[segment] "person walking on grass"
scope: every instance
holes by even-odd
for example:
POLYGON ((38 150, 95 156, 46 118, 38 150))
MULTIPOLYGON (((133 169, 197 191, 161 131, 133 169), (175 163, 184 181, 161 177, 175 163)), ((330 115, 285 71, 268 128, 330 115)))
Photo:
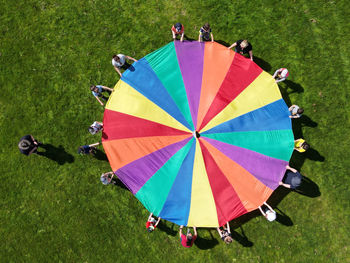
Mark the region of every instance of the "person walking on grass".
POLYGON ((180 35, 180 41, 182 42, 184 38, 184 26, 180 23, 176 23, 176 24, 172 26, 171 30, 173 38, 174 42, 175 41, 177 36, 180 35))
POLYGON ((77 152, 79 153, 77 154, 86 155, 90 155, 88 154, 94 155, 96 152, 96 146, 97 146, 101 143, 99 142, 97 143, 96 143, 88 145, 84 145, 79 147, 77 152))
POLYGON ((310 146, 304 139, 300 138, 294 141, 294 150, 298 151, 298 152, 302 153, 306 151, 310 148, 310 146))
POLYGON ((183 247, 188 247, 186 248, 192 247, 193 244, 197 237, 197 234, 196 227, 193 227, 194 233, 194 235, 193 236, 191 232, 189 227, 187 230, 187 234, 185 235, 182 233, 183 225, 181 225, 179 231, 180 240, 183 247))
POLYGON ((206 23, 200 28, 199 33, 198 42, 209 41, 211 38, 211 42, 214 42, 214 39, 211 28, 209 24, 210 23, 206 23))
POLYGON ((276 218, 276 212, 271 208, 273 207, 269 206, 265 201, 263 204, 263 207, 259 206, 259 209, 263 216, 270 222, 274 221, 276 218))
POLYGON ((118 180, 114 177, 115 175, 113 171, 109 171, 111 172, 103 173, 102 174, 100 178, 101 183, 105 185, 112 184, 116 184, 116 180, 118 180))
POLYGON ((285 68, 279 68, 281 69, 277 69, 274 74, 273 77, 274 78, 276 83, 284 81, 289 75, 289 73, 287 69, 285 68))
POLYGON ((107 90, 108 91, 113 92, 113 89, 110 88, 105 86, 99 85, 92 85, 91 87, 90 85, 90 90, 91 90, 93 95, 102 106, 104 106, 103 102, 99 99, 107 100, 108 99, 104 96, 103 96, 102 92, 107 90))
POLYGON ((221 227, 223 228, 218 227, 217 230, 219 234, 221 239, 227 244, 233 243, 231 242, 233 241, 230 230, 229 222, 227 222, 226 227, 224 226, 221 227))
POLYGON ((251 44, 246 40, 238 40, 229 47, 227 48, 230 49, 234 47, 235 47, 235 52, 240 54, 243 55, 248 53, 251 60, 253 61, 253 53, 252 49, 253 49, 251 44))
POLYGON ((299 107, 298 105, 293 105, 289 107, 290 116, 288 117, 293 118, 300 118, 302 115, 304 111, 304 109, 299 107))
POLYGON ((20 140, 18 144, 18 147, 21 153, 28 156, 34 153, 37 154, 38 154, 37 150, 40 145, 41 147, 42 143, 38 141, 31 135, 24 135, 20 140))
POLYGON ((131 65, 126 62, 126 59, 130 60, 134 60, 132 61, 137 62, 137 60, 129 56, 123 55, 124 54, 120 54, 116 55, 113 55, 112 60, 112 64, 117 73, 122 77, 121 69, 123 68, 125 70, 131 65))
POLYGON ((285 174, 281 182, 279 182, 279 185, 286 187, 286 188, 295 189, 299 187, 301 183, 302 179, 302 175, 295 169, 287 165, 285 174))
POLYGON ((146 228, 148 232, 150 232, 154 231, 160 221, 161 218, 159 216, 157 220, 153 217, 153 213, 150 213, 150 214, 146 223, 146 228))
POLYGON ((101 122, 95 121, 88 129, 89 132, 93 135, 94 135, 99 132, 103 130, 103 123, 101 122))

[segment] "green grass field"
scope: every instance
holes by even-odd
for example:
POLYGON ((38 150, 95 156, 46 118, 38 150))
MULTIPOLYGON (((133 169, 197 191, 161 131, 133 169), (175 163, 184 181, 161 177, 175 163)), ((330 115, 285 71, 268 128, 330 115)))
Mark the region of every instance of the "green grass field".
POLYGON ((0 170, 0 262, 321 262, 350 262, 350 207, 349 180, 350 162, 349 82, 350 5, 348 1, 236 1, 172 1, 50 0, 0 0, 0 125, 1 129, 0 170), (102 120, 103 109, 92 96, 88 88, 92 83, 113 87, 119 78, 110 63, 113 53, 123 53, 139 59, 171 41, 170 26, 179 20, 186 26, 186 36, 197 39, 200 26, 209 20, 216 41, 228 45, 239 39, 246 38, 253 44, 256 63, 271 74, 279 67, 287 67, 290 72, 289 81, 279 85, 287 103, 297 104, 305 108, 305 119, 294 123, 295 137, 303 136, 312 146, 312 151, 304 155, 293 154, 291 162, 309 181, 304 190, 304 195, 279 189, 270 199, 282 216, 279 222, 269 223, 255 212, 231 222, 236 242, 226 246, 219 238, 215 229, 199 229, 199 239, 191 249, 182 248, 177 234, 178 227, 169 222, 162 222, 158 230, 150 234, 144 229, 148 213, 132 194, 122 187, 101 185, 99 175, 111 169, 103 154, 96 158, 75 154, 79 145, 96 142, 101 137, 89 135, 86 128, 95 120, 102 120), (17 143, 22 136, 29 133, 51 146, 54 153, 50 158, 34 155, 27 157, 19 153, 17 143))

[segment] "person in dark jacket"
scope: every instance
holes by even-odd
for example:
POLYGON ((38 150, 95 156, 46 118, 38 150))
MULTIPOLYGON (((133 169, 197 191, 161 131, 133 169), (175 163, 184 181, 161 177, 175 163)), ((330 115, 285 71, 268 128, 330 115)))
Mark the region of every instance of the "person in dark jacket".
POLYGON ((26 135, 21 138, 19 143, 18 146, 21 153, 27 155, 27 156, 33 153, 37 153, 37 150, 40 145, 42 145, 43 144, 39 142, 31 135, 26 135))

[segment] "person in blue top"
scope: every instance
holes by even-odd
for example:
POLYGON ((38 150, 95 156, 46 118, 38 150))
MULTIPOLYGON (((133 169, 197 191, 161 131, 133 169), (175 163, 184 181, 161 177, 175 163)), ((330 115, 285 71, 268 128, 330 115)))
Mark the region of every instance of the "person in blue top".
POLYGON ((98 98, 100 98, 104 100, 106 100, 106 99, 102 94, 103 91, 108 90, 108 91, 113 92, 113 89, 110 88, 105 86, 99 85, 92 85, 91 87, 90 85, 90 90, 91 90, 93 95, 98 101, 102 106, 104 106, 103 102, 98 98))
POLYGON ((206 23, 200 28, 198 42, 207 41, 209 41, 211 38, 211 42, 214 42, 214 39, 211 28, 209 24, 210 23, 206 23))
POLYGON ((79 147, 77 153, 83 155, 90 155, 88 154, 94 155, 96 151, 96 146, 97 146, 101 143, 99 142, 97 143, 96 143, 88 145, 84 145, 79 147))
POLYGON ((279 182, 279 184, 287 188, 294 189, 298 188, 300 186, 302 179, 302 175, 295 169, 287 165, 285 174, 281 182, 279 182))
POLYGON ((112 184, 117 184, 117 180, 118 180, 115 176, 114 172, 113 171, 109 171, 111 172, 103 173, 102 174, 100 178, 101 183, 105 185, 112 184))

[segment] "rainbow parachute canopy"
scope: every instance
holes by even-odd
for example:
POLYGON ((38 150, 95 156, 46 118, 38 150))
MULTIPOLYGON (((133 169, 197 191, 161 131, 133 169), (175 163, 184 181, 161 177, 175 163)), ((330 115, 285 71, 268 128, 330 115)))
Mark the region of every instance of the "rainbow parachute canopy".
POLYGON ((103 145, 113 171, 147 209, 156 215, 180 225, 203 227, 216 227, 255 209, 267 200, 282 179, 293 150, 294 141, 288 109, 273 78, 253 62, 217 43, 182 42, 174 41, 135 62, 125 73, 115 87, 106 106, 104 117, 103 145))

